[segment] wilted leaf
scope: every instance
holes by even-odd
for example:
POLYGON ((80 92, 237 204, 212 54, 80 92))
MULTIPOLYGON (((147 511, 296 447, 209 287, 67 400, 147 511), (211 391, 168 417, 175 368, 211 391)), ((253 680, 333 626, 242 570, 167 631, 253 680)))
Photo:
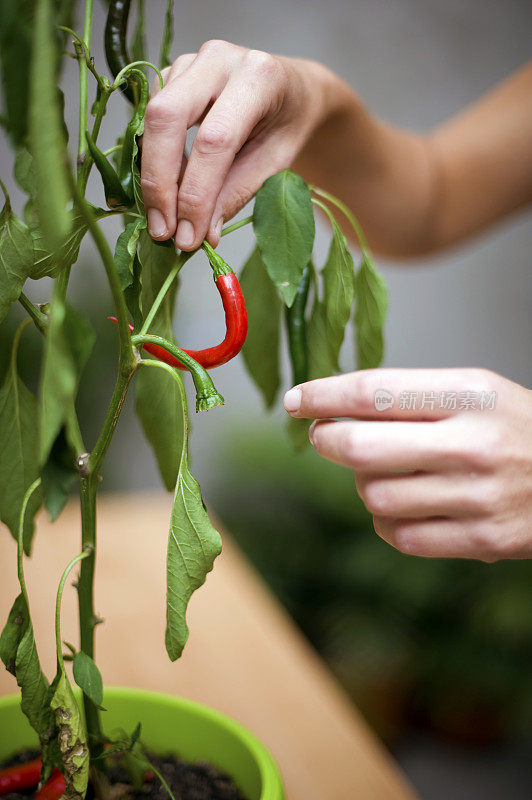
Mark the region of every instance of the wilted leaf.
POLYGON ((56 745, 59 750, 61 758, 61 768, 65 781, 65 791, 63 795, 64 800, 80 800, 84 798, 88 783, 89 765, 89 753, 84 722, 78 705, 64 669, 60 668, 51 688, 51 695, 50 706, 54 714, 56 729, 56 745))

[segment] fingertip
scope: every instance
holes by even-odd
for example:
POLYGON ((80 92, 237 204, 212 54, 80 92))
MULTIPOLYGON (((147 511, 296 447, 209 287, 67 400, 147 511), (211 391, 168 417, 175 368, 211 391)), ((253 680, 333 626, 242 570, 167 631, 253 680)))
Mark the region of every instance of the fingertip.
POLYGON ((168 239, 171 235, 167 224, 166 218, 160 210, 156 208, 149 208, 147 212, 148 230, 152 238, 163 241, 168 239))
POLYGON ((300 410, 302 398, 302 390, 298 387, 294 387, 285 393, 283 401, 285 410, 290 414, 296 414, 300 410))

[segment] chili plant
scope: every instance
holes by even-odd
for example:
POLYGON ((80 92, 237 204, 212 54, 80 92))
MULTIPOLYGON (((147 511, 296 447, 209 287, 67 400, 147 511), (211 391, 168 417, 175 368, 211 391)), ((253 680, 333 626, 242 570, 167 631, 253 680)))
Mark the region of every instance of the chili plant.
MULTIPOLYGON (((171 661, 180 657, 188 636, 186 613, 189 597, 204 581, 222 547, 220 536, 209 520, 197 481, 190 472, 188 449, 189 421, 182 370, 191 372, 196 392, 196 411, 206 411, 224 403, 207 370, 229 361, 242 347, 246 367, 270 407, 280 387, 280 330, 285 322, 295 382, 332 374, 339 369, 339 356, 348 320, 354 314, 359 368, 379 365, 382 357, 386 293, 357 220, 340 201, 287 169, 269 178, 257 194, 252 215, 224 228, 224 236, 252 223, 257 245, 242 269, 240 282, 218 253, 204 241, 201 255, 210 264, 226 315, 227 334, 221 345, 201 351, 184 350, 174 341, 173 318, 178 275, 193 253, 176 251, 173 242, 155 243, 149 236, 140 186, 139 138, 149 94, 147 74, 151 69, 162 83, 159 69, 145 59, 143 3, 139 0, 131 59, 125 42, 130 2, 110 0, 105 42, 111 77, 100 70, 91 54, 92 0, 85 0, 83 32, 71 29, 75 3, 64 0, 4 0, 0 6, 0 52, 4 109, 2 121, 14 147, 14 177, 27 198, 21 219, 15 213, 3 182, 4 204, 0 217, 0 323, 17 302, 26 314, 13 339, 10 366, 0 393, 0 517, 17 542, 19 590, 0 638, 0 657, 20 685, 22 709, 39 737, 42 761, 17 774, 20 781, 40 773, 49 797, 84 798, 90 774, 99 800, 108 796, 105 755, 123 752, 141 759, 139 729, 113 742, 102 733, 103 683, 96 664, 94 643, 97 621, 93 599, 96 546, 96 500, 101 470, 133 377, 136 383, 136 409, 167 489, 174 493, 167 553, 167 607, 165 645, 171 661), (118 340, 118 362, 115 385, 97 440, 87 447, 75 410, 79 381, 96 339, 87 319, 68 302, 69 280, 86 234, 94 240, 107 281, 118 340), (57 672, 51 683, 43 673, 35 644, 23 563, 31 553, 35 517, 42 505, 55 520, 65 505, 74 477, 79 483, 82 534, 79 554, 66 566, 57 594, 56 621, 57 672), (79 65, 79 116, 76 161, 71 158, 58 80, 65 49, 79 65), (111 153, 103 153, 97 144, 108 103, 123 95, 133 104, 130 120, 111 153), (61 633, 61 600, 67 577, 78 564, 79 645, 63 644, 61 633), (43 336, 43 354, 35 396, 21 380, 16 364, 21 336, 43 336), (316 207, 332 225, 332 240, 325 265, 319 272, 313 264, 316 207), (51 277, 51 295, 35 306, 24 292, 26 283, 51 277), (112 215, 122 215, 124 227, 112 251, 100 224, 112 215), (86 200, 86 186, 94 166, 102 178, 102 205, 97 207, 86 200), (362 254, 357 270, 335 212, 353 229, 362 254), (72 688, 74 681, 80 689, 81 703, 72 688)), ((166 11, 160 66, 168 64, 173 24, 172 1, 166 11)), ((297 443, 306 437, 305 422, 294 422, 291 429, 297 443)))

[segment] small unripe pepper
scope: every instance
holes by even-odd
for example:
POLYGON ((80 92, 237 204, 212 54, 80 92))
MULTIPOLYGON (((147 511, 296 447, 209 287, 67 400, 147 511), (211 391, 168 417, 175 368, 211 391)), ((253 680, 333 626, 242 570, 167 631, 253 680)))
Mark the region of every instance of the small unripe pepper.
POLYGON ((308 264, 304 269, 293 304, 290 308, 286 308, 285 315, 288 337, 289 350, 293 374, 293 386, 308 381, 308 353, 305 315, 309 292, 311 273, 311 268, 308 264))

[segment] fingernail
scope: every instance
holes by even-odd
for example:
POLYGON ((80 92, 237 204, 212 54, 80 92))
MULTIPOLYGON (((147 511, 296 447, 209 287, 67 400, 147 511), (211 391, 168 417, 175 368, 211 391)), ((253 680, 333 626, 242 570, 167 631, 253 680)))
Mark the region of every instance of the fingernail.
POLYGON ((179 247, 183 248, 191 246, 194 242, 195 236, 194 228, 191 222, 185 219, 179 221, 176 234, 176 242, 179 247))
POLYGON ((312 445, 314 446, 314 432, 316 424, 316 420, 314 421, 313 421, 309 428, 309 439, 312 445))
POLYGON ((302 391, 298 388, 292 388, 285 394, 284 399, 284 407, 287 412, 291 413, 296 412, 300 409, 302 396, 302 391))
POLYGON ((160 238, 168 234, 168 232, 165 219, 162 213, 156 208, 152 208, 147 211, 148 226, 150 235, 155 238, 160 238))

